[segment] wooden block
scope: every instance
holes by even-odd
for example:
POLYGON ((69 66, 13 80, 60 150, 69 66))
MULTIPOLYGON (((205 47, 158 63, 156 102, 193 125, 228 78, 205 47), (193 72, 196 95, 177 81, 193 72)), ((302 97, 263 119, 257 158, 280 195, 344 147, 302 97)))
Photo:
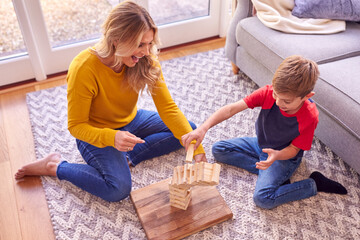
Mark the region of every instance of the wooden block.
POLYGON ((204 163, 204 166, 202 182, 205 183, 209 183, 211 179, 212 173, 212 164, 210 163, 206 163, 208 162, 204 163))
POLYGON ((191 189, 188 189, 186 192, 186 194, 182 196, 175 195, 170 192, 170 198, 169 196, 170 201, 170 205, 174 207, 180 208, 181 209, 186 210, 188 206, 191 199, 191 189))
POLYGON ((199 181, 203 181, 204 179, 204 172, 205 168, 204 170, 205 166, 205 164, 206 163, 202 162, 200 163, 199 164, 199 168, 200 172, 199 181))
POLYGON ((212 171, 213 167, 213 164, 211 163, 206 162, 205 164, 204 162, 204 167, 206 171, 212 171))
POLYGON ((174 167, 172 180, 172 184, 178 186, 176 187, 189 188, 194 185, 211 186, 219 184, 220 165, 216 163, 215 164, 202 162, 200 163, 195 163, 195 165, 191 164, 184 164, 186 165, 176 167, 176 171, 174 167))
POLYGON ((177 170, 175 167, 173 170, 173 174, 171 182, 171 184, 177 184, 177 180, 178 178, 177 174, 177 170))
POLYGON ((209 180, 212 175, 212 169, 207 169, 207 167, 204 171, 205 180, 204 178, 205 181, 209 181, 209 180))
POLYGON ((191 189, 189 189, 185 198, 178 198, 170 195, 170 205, 173 207, 179 208, 183 210, 186 210, 191 200, 191 189))
POLYGON ((214 163, 213 166, 213 170, 211 180, 211 182, 213 182, 217 184, 219 184, 219 178, 220 174, 221 166, 220 164, 214 163))
POLYGON ((186 183, 187 184, 188 169, 188 164, 185 164, 183 169, 182 174, 183 174, 181 178, 182 178, 182 183, 186 183))
POLYGON ((170 178, 162 181, 131 192, 130 196, 145 232, 148 239, 180 239, 227 220, 232 218, 233 214, 222 197, 214 186, 208 187, 193 187, 191 200, 186 210, 179 209, 170 205, 169 194, 169 184, 170 178))
POLYGON ((204 163, 200 165, 201 173, 202 177, 198 179, 197 178, 196 185, 201 186, 209 186, 218 185, 219 183, 220 167, 222 167, 218 164, 214 163, 215 164, 208 163, 204 163))
POLYGON ((200 169, 199 168, 199 164, 197 163, 195 163, 194 168, 194 182, 198 182, 199 180, 200 175, 199 171, 200 169))
POLYGON ((194 149, 194 144, 190 144, 187 151, 185 162, 191 163, 193 159, 194 149))
POLYGON ((182 198, 185 198, 188 194, 190 188, 180 188, 176 187, 173 185, 169 185, 169 187, 170 195, 174 195, 182 198))
POLYGON ((181 184, 182 178, 181 179, 183 168, 183 166, 178 166, 177 168, 176 166, 177 172, 177 183, 175 184, 179 184, 177 185, 181 184))
POLYGON ((195 181, 194 178, 195 172, 194 165, 190 164, 189 169, 189 173, 188 184, 193 185, 194 181, 195 181))
POLYGON ((192 177, 194 173, 193 172, 193 165, 191 164, 186 164, 182 166, 178 166, 174 168, 173 175, 171 182, 171 184, 176 186, 179 187, 186 188, 190 188, 193 184, 194 178, 192 177))
POLYGON ((188 209, 187 208, 187 206, 180 205, 175 203, 172 203, 171 206, 174 207, 184 210, 188 209))

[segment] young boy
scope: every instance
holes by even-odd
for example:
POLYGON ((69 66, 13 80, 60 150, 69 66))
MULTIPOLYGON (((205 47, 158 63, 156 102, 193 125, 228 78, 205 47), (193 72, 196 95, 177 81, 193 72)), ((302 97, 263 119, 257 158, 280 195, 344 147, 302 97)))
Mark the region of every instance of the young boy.
POLYGON ((253 199, 256 205, 262 208, 271 209, 285 203, 310 197, 315 195, 319 192, 346 194, 347 190, 340 184, 327 178, 318 172, 313 172, 308 179, 296 182, 290 184, 290 178, 299 165, 305 150, 310 150, 314 134, 318 121, 318 112, 314 102, 310 99, 314 94, 313 90, 317 79, 320 74, 316 63, 300 56, 290 56, 283 61, 278 68, 272 80, 272 85, 265 86, 255 91, 250 95, 239 101, 225 106, 219 109, 198 128, 182 137, 182 142, 187 147, 194 138, 196 142, 195 149, 201 143, 207 131, 213 126, 248 108, 262 107, 255 126, 257 137, 244 137, 216 142, 213 146, 212 151, 214 156, 217 161, 242 168, 252 173, 258 174, 258 178, 253 199))

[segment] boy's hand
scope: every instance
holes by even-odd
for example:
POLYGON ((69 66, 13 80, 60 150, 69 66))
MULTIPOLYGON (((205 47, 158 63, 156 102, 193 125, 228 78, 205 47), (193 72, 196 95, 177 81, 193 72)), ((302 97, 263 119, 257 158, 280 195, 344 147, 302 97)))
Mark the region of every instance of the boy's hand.
MULTIPOLYGON (((195 151, 201 143, 206 133, 206 130, 204 130, 200 127, 186 134, 181 137, 181 140, 183 144, 186 149, 186 151, 188 147, 193 140, 196 140, 196 142, 194 146, 195 151)), ((205 158, 206 160, 206 157, 205 158)))
POLYGON ((277 159, 277 155, 279 154, 279 151, 274 149, 266 148, 267 149, 263 149, 263 153, 264 152, 268 154, 268 156, 267 160, 258 162, 256 164, 256 168, 261 170, 265 170, 271 166, 277 159))

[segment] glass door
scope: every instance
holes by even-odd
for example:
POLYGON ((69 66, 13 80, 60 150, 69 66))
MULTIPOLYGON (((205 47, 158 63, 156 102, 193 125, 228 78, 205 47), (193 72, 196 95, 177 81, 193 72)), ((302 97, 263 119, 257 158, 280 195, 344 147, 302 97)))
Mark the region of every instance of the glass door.
MULTIPOLYGON (((87 47, 95 44, 101 35, 101 25, 111 8, 123 0, 1 0, 0 5, 0 32, 0 85, 8 84, 29 79, 44 80, 51 74, 66 71, 72 59, 81 51, 87 47)), ((224 19, 228 19, 228 4, 232 0, 134 0, 149 11, 159 29, 159 34, 162 44, 160 48, 168 47, 184 43, 219 35, 224 36, 224 19)))
POLYGON ((0 86, 12 83, 23 80, 28 79, 34 78, 34 74, 28 53, 28 50, 25 45, 23 36, 22 36, 20 28, 15 11, 14 6, 11 0, 1 0, 0 3, 0 72, 0 86))
POLYGON ((159 34, 162 44, 162 48, 180 44, 197 40, 219 35, 220 4, 219 0, 215 1, 203 0, 149 0, 145 6, 154 20, 157 26, 159 26, 159 34))

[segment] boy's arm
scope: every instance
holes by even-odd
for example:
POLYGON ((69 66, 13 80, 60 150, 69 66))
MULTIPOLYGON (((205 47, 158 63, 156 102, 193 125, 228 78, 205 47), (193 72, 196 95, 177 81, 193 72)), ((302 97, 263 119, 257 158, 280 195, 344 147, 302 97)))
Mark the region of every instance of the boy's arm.
POLYGON ((182 136, 182 140, 183 144, 187 150, 187 148, 192 140, 196 140, 196 143, 194 147, 196 149, 202 141, 206 133, 210 128, 227 119, 228 119, 234 115, 248 108, 248 107, 244 100, 243 99, 239 101, 222 107, 214 113, 198 128, 193 131, 182 136))
POLYGON ((301 149, 297 147, 292 144, 289 145, 289 146, 279 151, 279 150, 270 149, 270 148, 263 149, 263 153, 264 152, 268 154, 268 156, 267 160, 258 162, 256 164, 256 168, 260 169, 261 170, 265 170, 271 166, 276 160, 287 160, 296 156, 300 150, 301 149))

